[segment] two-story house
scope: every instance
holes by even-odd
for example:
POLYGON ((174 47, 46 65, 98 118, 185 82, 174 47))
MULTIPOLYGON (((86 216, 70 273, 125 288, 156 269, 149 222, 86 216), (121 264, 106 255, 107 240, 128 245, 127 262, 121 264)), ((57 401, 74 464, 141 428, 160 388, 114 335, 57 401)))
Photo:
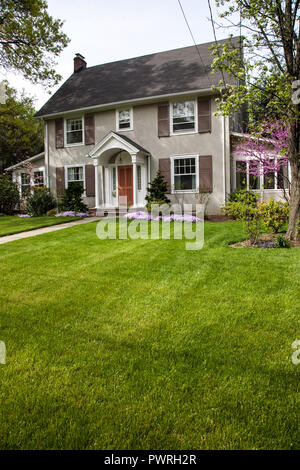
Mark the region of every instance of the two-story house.
MULTIPOLYGON (((77 53, 74 61, 74 73, 35 115, 45 121, 45 153, 29 159, 43 181, 59 198, 71 182, 80 182, 84 189, 84 198, 89 208, 95 208, 99 216, 110 209, 118 207, 120 196, 127 196, 128 205, 133 208, 143 208, 145 204, 146 187, 160 169, 168 184, 170 200, 174 202, 199 203, 199 193, 207 192, 211 193, 207 210, 208 214, 218 214, 226 196, 236 185, 234 154, 231 150, 231 133, 232 123, 228 117, 216 116, 218 92, 212 90, 212 86, 218 86, 222 78, 220 73, 211 74, 211 64, 210 47, 215 43, 206 43, 197 47, 193 46, 95 66, 88 68, 84 57, 77 53)), ((20 171, 20 166, 16 165, 9 169, 14 171, 14 177, 20 184, 21 189, 30 183, 28 176, 20 171)), ((234 38, 233 43, 239 48, 239 38, 234 38)))

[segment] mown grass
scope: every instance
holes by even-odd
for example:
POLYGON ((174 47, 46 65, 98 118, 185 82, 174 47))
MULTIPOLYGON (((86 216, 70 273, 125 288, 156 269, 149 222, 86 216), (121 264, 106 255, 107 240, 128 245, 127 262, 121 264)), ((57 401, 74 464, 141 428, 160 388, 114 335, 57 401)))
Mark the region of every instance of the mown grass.
POLYGON ((25 218, 14 216, 0 216, 0 237, 3 236, 14 234, 22 232, 50 226, 77 220, 80 218, 78 217, 61 217, 49 216, 35 217, 25 218))
POLYGON ((1 291, 0 340, 5 341, 7 349, 7 365, 0 365, 0 449, 299 449, 299 367, 291 364, 292 342, 299 337, 300 281, 299 268, 300 250, 233 249, 227 244, 244 238, 240 223, 206 223, 204 250, 186 251, 182 240, 97 240, 94 223, 36 237, 33 250, 31 238, 0 246, 0 273, 1 291))

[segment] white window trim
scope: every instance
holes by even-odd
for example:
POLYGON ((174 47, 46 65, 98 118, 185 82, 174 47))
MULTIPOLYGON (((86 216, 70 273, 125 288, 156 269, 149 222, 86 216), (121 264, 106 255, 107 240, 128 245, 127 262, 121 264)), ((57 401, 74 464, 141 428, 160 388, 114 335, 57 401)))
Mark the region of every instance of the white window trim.
MULTIPOLYGON (((236 169, 237 163, 242 161, 246 162, 247 166, 247 170, 245 175, 246 177, 246 190, 248 191, 250 190, 256 192, 280 192, 285 191, 281 188, 277 188, 277 184, 278 180, 277 172, 273 172, 275 173, 275 181, 274 188, 272 189, 268 188, 264 188, 264 176, 262 173, 259 178, 260 182, 260 189, 250 189, 249 186, 249 171, 248 173, 249 166, 249 162, 254 159, 250 157, 248 157, 243 159, 239 157, 240 158, 236 157, 234 160, 234 189, 237 189, 236 182, 236 169)), ((290 165, 288 162, 288 176, 290 180, 290 165)), ((274 156, 275 160, 282 158, 283 157, 278 156, 274 156)))
POLYGON ((72 117, 64 118, 64 147, 68 148, 69 147, 74 147, 81 146, 85 145, 85 123, 84 116, 74 116, 72 117), (82 142, 75 143, 69 144, 67 142, 67 120, 74 120, 72 119, 77 120, 81 119, 82 121, 82 142))
POLYGON ((195 194, 199 193, 199 154, 184 154, 182 155, 174 155, 170 157, 171 163, 171 194, 177 194, 181 193, 186 194, 195 194), (196 163, 195 167, 196 175, 196 187, 195 189, 187 190, 175 190, 175 183, 174 164, 174 160, 179 159, 184 159, 186 158, 195 158, 196 163))
POLYGON ((83 167, 83 189, 84 187, 83 197, 86 197, 86 186, 85 167, 85 163, 81 163, 83 164, 76 164, 66 165, 64 166, 65 182, 65 189, 69 188, 68 187, 68 168, 81 167, 83 167))
POLYGON ((119 132, 123 132, 132 131, 133 129, 133 107, 124 107, 120 108, 117 108, 115 112, 116 120, 116 130, 119 132), (119 112, 125 110, 129 110, 130 114, 130 127, 126 128, 119 128, 119 112))
POLYGON ((179 99, 179 98, 173 100, 169 102, 169 112, 170 132, 170 136, 182 135, 193 134, 197 134, 198 132, 198 103, 197 99, 191 98, 192 99, 185 98, 187 99, 179 99), (195 123, 195 128, 194 130, 186 131, 186 130, 178 132, 174 132, 173 129, 173 104, 179 102, 185 102, 187 101, 193 101, 194 103, 195 123))

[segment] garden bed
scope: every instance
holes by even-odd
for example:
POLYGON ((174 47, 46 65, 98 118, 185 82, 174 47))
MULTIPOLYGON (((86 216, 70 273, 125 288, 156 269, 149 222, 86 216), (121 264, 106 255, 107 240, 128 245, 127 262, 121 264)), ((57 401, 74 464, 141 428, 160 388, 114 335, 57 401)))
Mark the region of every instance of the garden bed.
MULTIPOLYGON (((260 237, 257 243, 255 244, 251 244, 250 240, 246 240, 235 243, 228 245, 234 248, 246 248, 244 247, 253 248, 274 248, 273 244, 275 243, 277 238, 280 234, 276 233, 265 233, 260 236, 260 237)), ((299 248, 300 246, 300 239, 290 242, 291 246, 289 247, 294 248, 299 248)))

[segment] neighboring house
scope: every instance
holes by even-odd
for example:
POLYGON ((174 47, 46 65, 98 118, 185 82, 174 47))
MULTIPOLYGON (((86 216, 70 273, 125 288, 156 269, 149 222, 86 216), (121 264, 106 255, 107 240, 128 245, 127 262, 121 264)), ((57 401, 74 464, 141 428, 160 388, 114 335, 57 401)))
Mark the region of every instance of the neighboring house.
POLYGON ((6 168, 6 172, 12 172, 12 177, 13 181, 17 183, 19 188, 21 198, 24 198, 28 192, 31 186, 44 186, 46 181, 45 176, 45 153, 43 152, 36 155, 21 162, 6 168))
MULTIPOLYGON (((77 53, 74 62, 74 72, 71 76, 38 112, 35 116, 45 121, 45 165, 44 182, 60 198, 71 182, 79 181, 84 189, 84 198, 89 208, 95 208, 99 215, 110 209, 118 207, 120 196, 127 196, 128 205, 134 208, 144 208, 147 185, 159 169, 167 180, 171 202, 199 203, 199 193, 211 192, 207 214, 218 214, 227 194, 235 187, 235 178, 231 156, 231 130, 239 130, 240 112, 233 121, 227 117, 215 116, 217 92, 212 90, 212 85, 218 86, 223 76, 219 73, 211 74, 210 48, 214 43, 206 44, 178 49, 91 67, 87 67, 84 57, 77 53)), ((239 48, 239 38, 233 38, 232 42, 239 48)))

